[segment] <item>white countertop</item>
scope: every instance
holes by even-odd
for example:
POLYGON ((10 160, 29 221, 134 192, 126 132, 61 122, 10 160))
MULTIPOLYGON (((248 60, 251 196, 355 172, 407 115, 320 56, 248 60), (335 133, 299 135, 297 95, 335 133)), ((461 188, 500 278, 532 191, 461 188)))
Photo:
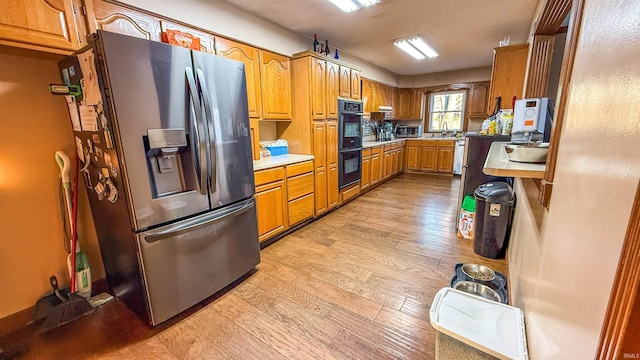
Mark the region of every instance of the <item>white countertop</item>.
POLYGON ((545 172, 546 164, 513 162, 508 160, 503 145, 510 143, 508 142, 493 142, 491 146, 483 168, 483 172, 488 175, 506 177, 534 178, 539 179, 543 179, 545 172))
POLYGON ((457 138, 455 137, 420 137, 418 138, 413 137, 409 138, 398 138, 388 141, 364 141, 362 145, 363 148, 367 148, 384 145, 403 141, 412 140, 464 140, 464 137, 457 138))
POLYGON ((287 154, 282 155, 274 156, 259 159, 261 160, 254 160, 253 163, 254 171, 275 167, 287 165, 315 159, 313 155, 287 154))

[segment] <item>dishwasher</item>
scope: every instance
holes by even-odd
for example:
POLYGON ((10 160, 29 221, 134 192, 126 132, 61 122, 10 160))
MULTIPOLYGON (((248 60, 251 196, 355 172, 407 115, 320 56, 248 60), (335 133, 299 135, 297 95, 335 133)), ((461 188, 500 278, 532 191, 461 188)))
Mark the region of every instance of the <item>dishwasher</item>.
POLYGON ((460 140, 459 139, 456 143, 454 154, 453 169, 453 173, 459 176, 462 172, 462 166, 463 158, 465 143, 464 139, 460 140))

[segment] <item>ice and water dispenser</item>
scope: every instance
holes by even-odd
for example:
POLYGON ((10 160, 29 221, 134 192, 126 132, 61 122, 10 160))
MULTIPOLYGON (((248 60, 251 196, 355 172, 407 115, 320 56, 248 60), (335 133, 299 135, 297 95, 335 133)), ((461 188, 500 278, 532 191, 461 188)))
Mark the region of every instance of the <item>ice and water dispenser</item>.
POLYGON ((147 159, 147 166, 149 174, 149 179, 154 199, 186 191, 195 190, 197 186, 195 179, 191 179, 189 175, 194 173, 193 168, 193 163, 190 159, 191 155, 186 134, 184 129, 149 129, 147 135, 143 136, 147 159))

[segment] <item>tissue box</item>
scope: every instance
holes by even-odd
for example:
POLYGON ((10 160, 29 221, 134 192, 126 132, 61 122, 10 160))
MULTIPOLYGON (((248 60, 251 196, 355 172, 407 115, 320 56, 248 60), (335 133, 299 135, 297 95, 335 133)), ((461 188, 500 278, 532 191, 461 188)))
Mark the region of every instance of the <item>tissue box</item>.
POLYGON ((267 150, 270 152, 271 156, 274 156, 288 154, 288 146, 278 145, 266 145, 267 150))

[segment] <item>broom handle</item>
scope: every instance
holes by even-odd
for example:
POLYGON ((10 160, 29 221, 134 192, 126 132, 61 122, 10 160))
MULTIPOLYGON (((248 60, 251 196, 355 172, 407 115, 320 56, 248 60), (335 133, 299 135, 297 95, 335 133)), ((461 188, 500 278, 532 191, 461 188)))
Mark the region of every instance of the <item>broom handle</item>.
POLYGON ((78 170, 79 161, 77 152, 75 158, 75 163, 73 183, 73 193, 72 210, 73 216, 71 225, 72 229, 71 258, 71 279, 70 292, 75 294, 76 290, 76 259, 77 225, 77 218, 78 178, 78 170))

